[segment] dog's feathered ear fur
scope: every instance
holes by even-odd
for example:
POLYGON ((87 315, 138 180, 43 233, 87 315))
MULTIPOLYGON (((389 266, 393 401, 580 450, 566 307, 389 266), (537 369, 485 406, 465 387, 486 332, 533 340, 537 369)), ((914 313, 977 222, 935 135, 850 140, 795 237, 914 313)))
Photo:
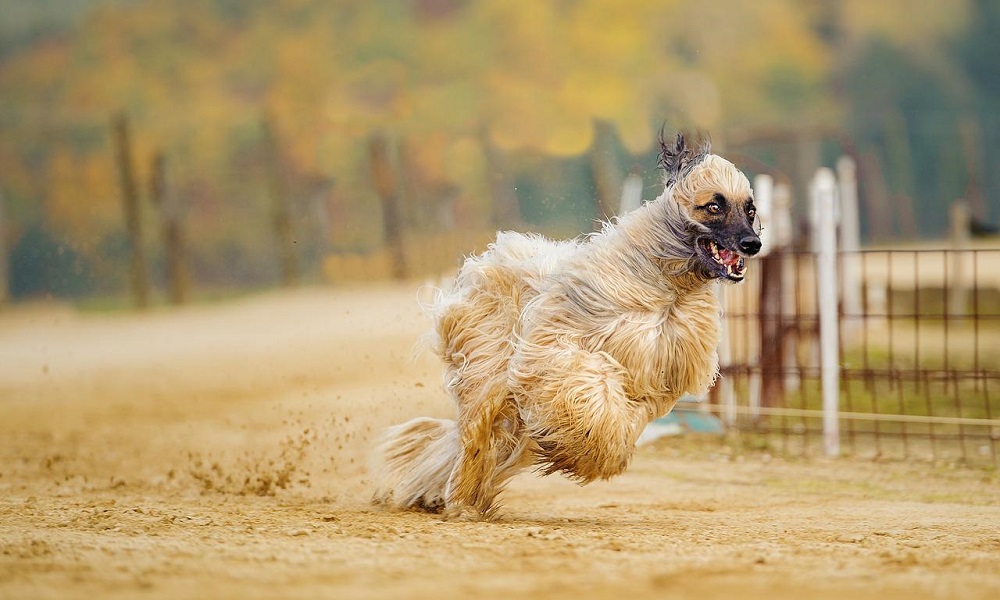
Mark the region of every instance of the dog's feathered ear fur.
POLYGON ((697 149, 689 148, 682 132, 678 132, 675 139, 672 143, 666 140, 665 128, 661 128, 658 139, 660 148, 658 164, 664 171, 665 186, 669 187, 688 172, 691 168, 699 163, 711 150, 711 144, 709 139, 705 138, 697 149))

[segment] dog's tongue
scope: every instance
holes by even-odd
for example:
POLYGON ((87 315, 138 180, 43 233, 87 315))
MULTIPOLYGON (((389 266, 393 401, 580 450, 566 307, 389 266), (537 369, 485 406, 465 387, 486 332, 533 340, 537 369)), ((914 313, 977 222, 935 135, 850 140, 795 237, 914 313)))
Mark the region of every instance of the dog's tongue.
POLYGON ((731 265, 736 263, 740 257, 737 254, 727 249, 720 249, 719 254, 720 262, 727 265, 731 265))

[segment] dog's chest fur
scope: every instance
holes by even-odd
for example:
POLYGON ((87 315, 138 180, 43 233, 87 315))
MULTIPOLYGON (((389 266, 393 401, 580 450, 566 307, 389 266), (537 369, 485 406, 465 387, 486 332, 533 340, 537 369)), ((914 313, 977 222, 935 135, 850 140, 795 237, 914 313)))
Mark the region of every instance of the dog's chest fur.
POLYGON ((563 307, 564 317, 580 334, 578 344, 590 352, 604 352, 623 367, 627 374, 626 391, 634 401, 648 403, 653 417, 660 416, 670 410, 682 394, 688 393, 699 395, 706 393, 714 381, 718 372, 717 348, 719 339, 720 315, 718 302, 707 286, 678 293, 661 286, 637 286, 613 294, 604 289, 603 301, 599 307, 578 298, 569 298, 563 307))
POLYGON ((683 393, 704 394, 713 383, 718 370, 717 348, 719 333, 718 306, 710 292, 691 297, 680 298, 670 306, 659 311, 635 312, 627 313, 618 319, 619 324, 600 348, 621 363, 630 376, 627 385, 629 396, 636 400, 651 402, 656 408, 654 412, 659 416, 668 411, 683 393))

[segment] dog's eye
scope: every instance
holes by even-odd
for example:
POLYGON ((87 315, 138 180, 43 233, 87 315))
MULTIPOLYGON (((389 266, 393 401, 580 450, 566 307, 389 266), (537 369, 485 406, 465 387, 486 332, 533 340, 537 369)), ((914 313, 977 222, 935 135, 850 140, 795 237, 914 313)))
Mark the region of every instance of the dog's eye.
POLYGON ((752 206, 750 206, 747 210, 747 214, 750 219, 754 218, 756 214, 756 209, 752 206))
POLYGON ((722 214, 723 210, 720 204, 716 202, 711 202, 705 206, 706 210, 711 214, 722 214))

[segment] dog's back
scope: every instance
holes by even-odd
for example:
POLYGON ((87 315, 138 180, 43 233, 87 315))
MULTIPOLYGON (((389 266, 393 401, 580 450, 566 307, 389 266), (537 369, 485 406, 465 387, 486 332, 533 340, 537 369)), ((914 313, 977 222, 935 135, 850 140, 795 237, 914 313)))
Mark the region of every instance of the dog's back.
POLYGON ((481 386, 484 382, 499 375, 511 353, 521 312, 525 304, 548 285, 550 276, 559 269, 566 258, 577 251, 578 243, 571 241, 556 242, 538 235, 501 232, 485 253, 467 259, 460 270, 451 291, 438 297, 433 309, 437 337, 435 349, 447 366, 445 381, 447 387, 466 385, 481 386))

